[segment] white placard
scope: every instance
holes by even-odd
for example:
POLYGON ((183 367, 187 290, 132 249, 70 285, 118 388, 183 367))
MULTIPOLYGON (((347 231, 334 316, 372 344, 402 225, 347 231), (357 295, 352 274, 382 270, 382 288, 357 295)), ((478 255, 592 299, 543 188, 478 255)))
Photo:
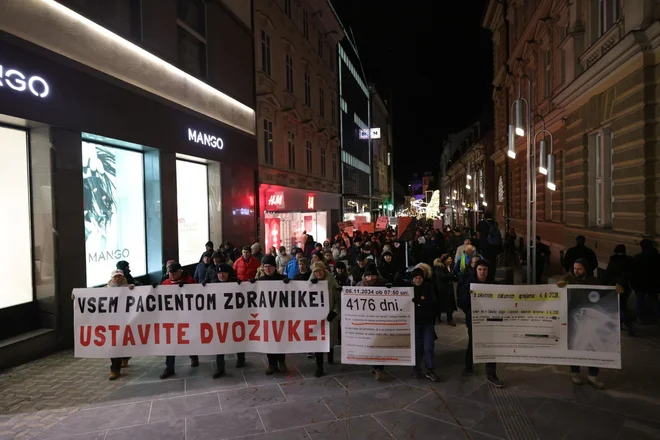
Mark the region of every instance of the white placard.
POLYGON ((398 288, 355 286, 357 287, 343 287, 341 296, 342 300, 342 363, 347 364, 374 365, 415 365, 415 343, 413 297, 412 287, 398 288))
POLYGON ((475 363, 495 362, 547 364, 621 368, 619 298, 613 286, 570 285, 565 288, 559 288, 555 285, 525 285, 521 286, 505 285, 471 284, 472 331, 473 335, 473 358, 475 363))
POLYGON ((74 289, 74 333, 76 357, 99 358, 162 355, 207 355, 243 352, 288 353, 329 352, 330 324, 326 319, 329 312, 328 282, 293 281, 286 283, 279 281, 258 281, 254 283, 215 283, 204 286, 200 284, 137 287, 130 291, 128 287, 74 289))

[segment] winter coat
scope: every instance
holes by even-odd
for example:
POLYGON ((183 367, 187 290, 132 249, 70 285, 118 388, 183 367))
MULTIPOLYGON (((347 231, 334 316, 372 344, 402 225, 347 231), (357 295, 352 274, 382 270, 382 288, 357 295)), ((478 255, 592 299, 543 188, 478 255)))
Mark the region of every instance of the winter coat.
POLYGON ((162 281, 161 285, 177 285, 182 283, 185 284, 196 284, 196 282, 194 278, 185 272, 183 272, 182 275, 181 279, 177 281, 173 281, 168 278, 162 281))
POLYGON ((414 295, 413 299, 415 315, 415 325, 433 325, 435 320, 436 296, 434 287, 431 281, 426 280, 419 286, 413 285, 414 295))
MULTIPOLYGON (((325 273, 325 277, 320 280, 328 281, 329 308, 328 312, 333 311, 338 315, 329 323, 330 329, 330 348, 332 349, 338 343, 339 335, 339 325, 341 318, 341 295, 339 290, 339 286, 332 274, 332 273, 326 270, 325 273)), ((309 280, 317 279, 314 273, 312 273, 309 280)))
POLYGON ((620 284, 626 291, 630 291, 631 278, 633 267, 633 257, 623 254, 613 254, 610 258, 605 274, 605 284, 610 285, 620 284))
POLYGON ((294 276, 293 280, 300 281, 305 281, 309 280, 311 275, 312 275, 312 271, 308 269, 308 271, 303 274, 299 272, 294 276))
POLYGON ((389 263, 388 263, 382 258, 377 267, 380 274, 387 282, 394 285, 398 283, 400 277, 397 264, 394 259, 389 263))
POLYGON ((435 284, 437 296, 436 305, 436 310, 438 315, 441 313, 452 313, 457 310, 456 300, 455 298, 453 282, 457 278, 450 269, 443 265, 435 267, 435 284))
POLYGON ((634 257, 633 264, 632 286, 636 293, 653 294, 657 295, 660 291, 660 277, 655 272, 660 266, 660 255, 655 247, 644 250, 639 254, 634 257))
POLYGON ((257 273, 257 270, 261 265, 260 261, 253 256, 251 256, 249 260, 246 261, 245 258, 241 257, 234 262, 234 270, 238 279, 242 281, 248 281, 255 278, 257 273))

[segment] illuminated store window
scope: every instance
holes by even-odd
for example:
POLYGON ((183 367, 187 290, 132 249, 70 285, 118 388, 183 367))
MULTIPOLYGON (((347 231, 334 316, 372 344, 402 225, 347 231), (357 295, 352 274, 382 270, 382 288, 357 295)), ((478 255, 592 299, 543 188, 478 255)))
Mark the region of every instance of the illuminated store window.
POLYGON ((179 263, 183 265, 197 264, 205 244, 209 239, 209 221, 208 170, 207 165, 177 159, 176 164, 177 198, 179 263))

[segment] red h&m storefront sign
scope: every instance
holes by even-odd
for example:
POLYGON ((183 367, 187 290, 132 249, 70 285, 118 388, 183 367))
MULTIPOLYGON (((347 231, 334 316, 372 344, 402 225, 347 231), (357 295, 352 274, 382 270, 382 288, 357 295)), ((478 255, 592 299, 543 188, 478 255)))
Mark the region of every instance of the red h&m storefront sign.
POLYGON ((285 208, 285 200, 283 192, 278 192, 274 193, 271 193, 266 196, 266 210, 276 209, 280 210, 285 208))

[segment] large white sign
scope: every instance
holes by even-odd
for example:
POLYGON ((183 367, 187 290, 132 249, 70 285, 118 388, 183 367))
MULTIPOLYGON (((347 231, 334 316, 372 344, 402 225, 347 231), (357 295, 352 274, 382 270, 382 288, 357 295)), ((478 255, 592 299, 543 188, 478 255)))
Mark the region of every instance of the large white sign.
POLYGON ((199 262, 205 244, 209 239, 209 207, 207 165, 180 160, 176 160, 177 199, 179 260, 182 265, 195 264, 199 262))
MULTIPOLYGON (((41 274, 41 270, 47 270, 45 265, 33 263, 32 258, 32 239, 31 228, 32 218, 30 206, 29 174, 28 173, 29 165, 27 143, 27 135, 25 131, 0 126, 0 145, 4 156, 0 164, 0 187, 5 188, 0 194, 0 204, 3 208, 0 217, 0 229, 3 233, 2 245, 0 249, 0 265, 7 275, 0 296, 0 309, 33 301, 33 269, 38 270, 37 277, 41 274)), ((40 235, 50 233, 50 229, 36 229, 40 235)), ((44 225, 41 220, 37 225, 44 225)))
POLYGON ((209 355, 241 352, 286 353, 329 352, 330 326, 326 319, 329 312, 329 300, 327 282, 292 281, 286 284, 281 281, 258 281, 254 283, 222 283, 159 286, 155 288, 148 286, 137 287, 130 291, 128 287, 88 289, 75 289, 73 293, 75 357, 100 358, 161 355, 209 355))
POLYGON ((614 288, 610 286, 569 285, 565 288, 559 288, 555 285, 536 285, 526 286, 471 284, 473 355, 474 363, 497 362, 588 366, 612 368, 621 368, 620 320, 619 315, 619 298, 614 288))
POLYGON ((2 65, 0 65, 0 87, 4 87, 6 86, 15 91, 20 92, 28 91, 37 97, 44 98, 48 96, 50 88, 47 82, 43 78, 36 76, 29 76, 18 70, 11 68, 7 69, 2 65))
POLYGON ((82 148, 82 163, 86 261, 87 286, 96 286, 106 284, 118 261, 124 260, 129 262, 133 277, 146 274, 146 251, 143 156, 141 153, 83 141, 82 148))
POLYGON ((413 296, 413 288, 359 287, 344 287, 341 294, 342 302, 342 363, 347 364, 376 365, 415 365, 415 344, 413 296))
POLYGON ((223 149, 224 145, 223 141, 220 137, 197 131, 190 128, 188 130, 188 140, 195 142, 199 144, 219 149, 223 149))

